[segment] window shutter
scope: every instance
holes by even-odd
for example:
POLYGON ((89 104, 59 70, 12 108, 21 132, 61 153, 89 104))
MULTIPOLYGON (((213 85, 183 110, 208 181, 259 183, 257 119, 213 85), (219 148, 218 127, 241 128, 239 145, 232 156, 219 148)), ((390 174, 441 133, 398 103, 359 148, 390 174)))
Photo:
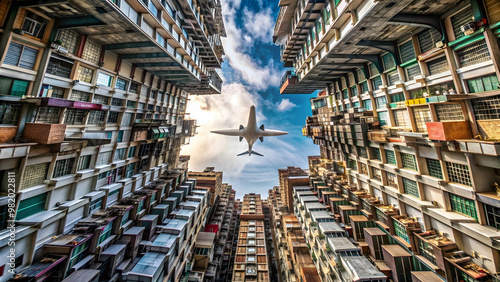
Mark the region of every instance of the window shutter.
POLYGON ((11 42, 7 53, 4 62, 6 64, 17 66, 21 56, 22 48, 23 46, 20 44, 13 42, 11 42))
POLYGON ((33 69, 35 64, 36 59, 38 54, 38 50, 36 49, 25 46, 18 66, 29 69, 33 69))

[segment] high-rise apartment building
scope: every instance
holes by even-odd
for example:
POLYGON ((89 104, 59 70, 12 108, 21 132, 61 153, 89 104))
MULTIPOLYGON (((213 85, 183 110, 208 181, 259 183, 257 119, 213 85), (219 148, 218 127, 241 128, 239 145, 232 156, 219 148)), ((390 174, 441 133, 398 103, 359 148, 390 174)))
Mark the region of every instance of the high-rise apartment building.
MULTIPOLYGON (((500 20, 497 2, 476 0, 466 1, 355 1, 334 0, 330 1, 283 1, 275 29, 275 40, 282 46, 282 60, 289 69, 283 79, 280 93, 310 93, 321 89, 317 98, 311 99, 312 116, 307 118, 303 133, 320 146, 321 157, 311 159, 311 191, 295 191, 296 201, 303 209, 304 218, 322 220, 325 211, 333 213, 337 226, 322 226, 331 233, 346 230, 362 253, 368 255, 381 272, 395 281, 427 281, 433 279, 444 279, 448 281, 475 281, 499 279, 500 263, 498 220, 500 187, 499 132, 500 117, 498 112, 500 67, 498 28, 500 20), (308 206, 318 206, 318 211, 307 212, 308 206)), ((334 251, 343 244, 329 240, 329 249, 334 251)))
MULTIPOLYGON (((80 1, 0 1, 0 180, 3 184, 0 193, 0 254, 9 253, 8 237, 15 237, 16 251, 12 267, 17 271, 40 262, 40 258, 59 248, 69 250, 66 254, 56 258, 58 265, 46 265, 58 278, 63 278, 75 270, 96 263, 110 242, 116 244, 130 228, 165 223, 166 218, 187 218, 199 227, 201 219, 197 217, 204 207, 190 204, 181 210, 195 209, 196 216, 171 214, 189 194, 182 188, 185 178, 186 158, 179 159, 180 147, 195 133, 196 122, 188 118, 185 112, 188 94, 219 94, 222 82, 215 69, 221 66, 223 50, 220 37, 225 36, 220 0, 191 1, 149 0, 84 0, 80 1), (177 168, 185 168, 176 183, 164 183, 161 177, 177 168), (6 231, 7 219, 17 219, 15 235, 6 231), (95 241, 97 227, 103 228, 104 236, 95 241), (16 212, 9 211, 9 204, 14 199, 16 212), (159 219, 153 221, 149 213, 154 210, 159 219), (15 192, 5 184, 15 181, 15 192), (171 196, 180 198, 165 203, 171 196), (75 251, 71 244, 81 246, 75 251), (169 208, 155 209, 164 204, 169 208)), ((0 257, 0 282, 11 278, 7 256, 0 257)), ((164 276, 170 275, 172 281, 178 279, 185 261, 183 257, 177 266, 172 260, 173 272, 165 270, 164 276)), ((186 242, 177 240, 177 246, 188 248, 192 241, 190 233, 186 242)), ((142 231, 149 241, 154 239, 150 231, 142 231)), ((139 233, 128 237, 140 238, 139 233)), ((109 267, 104 261, 100 267, 109 267)))
POLYGON ((239 216, 239 227, 233 273, 232 277, 232 281, 271 281, 270 269, 265 232, 265 216, 263 213, 263 201, 260 194, 251 193, 245 195, 243 199, 241 213, 239 216))
POLYGON ((223 173, 219 171, 219 172, 215 171, 215 167, 207 167, 201 172, 195 172, 189 171, 189 177, 192 178, 197 179, 199 184, 205 187, 208 187, 211 195, 211 204, 216 206, 223 192, 223 186, 222 181, 223 173))
POLYGON ((286 169, 278 169, 279 179, 279 190, 283 204, 289 211, 293 211, 293 194, 292 187, 300 185, 308 185, 309 182, 308 173, 300 168, 296 167, 289 167, 286 169))

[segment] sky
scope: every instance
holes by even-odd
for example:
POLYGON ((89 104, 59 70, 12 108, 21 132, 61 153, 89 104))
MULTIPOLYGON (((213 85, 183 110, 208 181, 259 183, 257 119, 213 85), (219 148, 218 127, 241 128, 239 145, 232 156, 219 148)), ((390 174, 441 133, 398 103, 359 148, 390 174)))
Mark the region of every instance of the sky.
POLYGON ((319 155, 319 147, 313 144, 312 140, 302 135, 302 128, 305 124, 306 117, 311 115, 311 111, 309 99, 315 95, 279 95, 280 80, 284 72, 280 58, 279 47, 273 44, 272 37, 278 12, 278 0, 222 0, 222 9, 227 36, 223 41, 225 51, 224 62, 219 73, 223 80, 222 93, 208 96, 190 96, 186 112, 190 114, 190 118, 197 119, 197 134, 190 139, 190 144, 182 147, 181 155, 191 155, 189 171, 200 171, 209 166, 215 167, 216 171, 223 171, 223 182, 232 185, 238 198, 242 198, 244 194, 253 192, 261 194, 263 198, 267 198, 268 190, 279 184, 278 169, 290 166, 297 166, 307 169, 307 155, 319 155), (265 138, 264 142, 257 141, 252 148, 265 156, 235 156, 249 148, 245 141, 239 142, 237 137, 210 134, 210 130, 238 128, 240 124, 246 126, 251 104, 256 106, 258 127, 263 123, 266 128, 287 131, 289 135, 265 138))

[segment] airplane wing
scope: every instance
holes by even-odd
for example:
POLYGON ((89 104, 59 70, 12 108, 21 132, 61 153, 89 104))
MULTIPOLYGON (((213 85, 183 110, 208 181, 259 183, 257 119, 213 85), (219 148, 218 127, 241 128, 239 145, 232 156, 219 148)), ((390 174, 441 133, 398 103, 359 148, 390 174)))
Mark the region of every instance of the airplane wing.
POLYGON ((287 132, 277 130, 273 130, 267 129, 262 132, 259 133, 260 136, 274 136, 285 135, 289 133, 287 132))
POLYGON ((219 130, 211 131, 211 133, 220 134, 220 135, 237 136, 242 136, 242 131, 241 131, 238 129, 226 129, 224 130, 219 130))

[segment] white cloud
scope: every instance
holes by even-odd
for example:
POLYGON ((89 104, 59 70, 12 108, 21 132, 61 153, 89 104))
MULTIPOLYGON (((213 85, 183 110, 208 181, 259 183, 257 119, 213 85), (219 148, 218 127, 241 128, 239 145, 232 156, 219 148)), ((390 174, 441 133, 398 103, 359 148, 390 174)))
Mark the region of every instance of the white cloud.
POLYGON ((278 111, 283 112, 290 110, 298 106, 289 100, 290 99, 284 98, 286 99, 282 99, 280 103, 278 103, 277 107, 278 111))
POLYGON ((256 39, 262 40, 263 38, 272 35, 265 35, 264 30, 272 21, 269 15, 259 13, 255 14, 251 12, 244 12, 244 14, 250 13, 254 20, 246 19, 244 21, 257 26, 251 28, 257 33, 247 32, 237 27, 235 19, 236 15, 236 11, 239 7, 239 3, 235 3, 238 1, 231 1, 227 0, 223 2, 223 13, 227 37, 222 39, 225 51, 225 61, 229 63, 232 68, 237 72, 241 79, 258 90, 264 90, 270 87, 279 87, 281 75, 280 71, 272 58, 265 64, 258 61, 254 56, 250 54, 253 50, 256 39), (261 20, 265 24, 256 23, 255 20, 261 20))
POLYGON ((244 25, 246 33, 250 36, 255 40, 260 40, 266 43, 272 43, 272 38, 274 30, 274 19, 272 14, 272 10, 269 8, 260 11, 256 13, 247 9, 244 10, 244 16, 245 18, 244 25))

